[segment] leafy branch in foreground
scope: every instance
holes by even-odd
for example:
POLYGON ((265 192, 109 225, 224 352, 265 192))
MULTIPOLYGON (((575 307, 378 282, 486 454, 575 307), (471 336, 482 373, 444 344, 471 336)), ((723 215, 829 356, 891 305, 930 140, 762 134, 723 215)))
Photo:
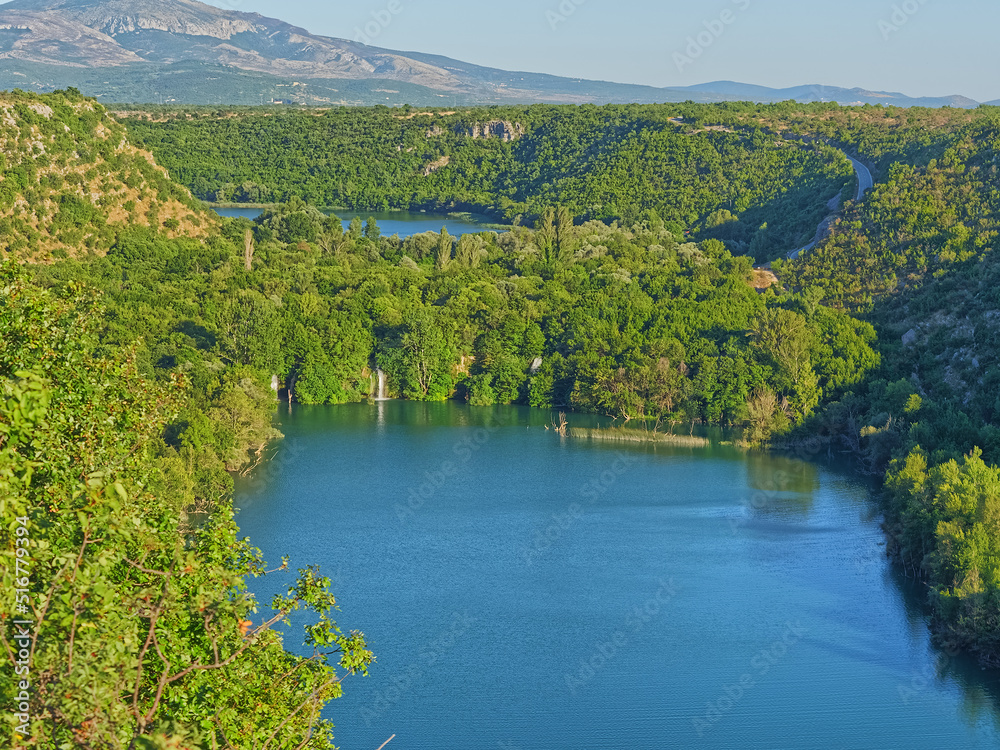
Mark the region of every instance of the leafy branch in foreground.
MULTIPOLYGON (((319 715, 325 703, 342 694, 341 680, 348 674, 365 673, 373 657, 360 633, 343 634, 330 616, 336 605, 327 580, 314 569, 305 569, 285 596, 275 598, 274 611, 254 623, 257 604, 246 588, 245 577, 267 574, 259 550, 239 538, 231 506, 220 497, 208 522, 195 527, 185 513, 186 496, 167 491, 177 468, 158 440, 164 425, 184 404, 184 382, 179 378, 158 386, 138 376, 131 352, 123 352, 119 361, 91 357, 95 341, 87 326, 92 303, 77 296, 62 300, 32 287, 10 267, 0 270, 0 497, 3 592, 0 650, 12 664, 19 647, 13 641, 9 613, 15 612, 17 519, 27 519, 30 645, 30 710, 30 733, 16 736, 12 716, 5 717, 12 746, 72 748, 332 748, 332 724, 319 715), (305 639, 313 654, 301 656, 285 651, 276 626, 297 611, 312 613, 305 639)), ((6 668, 0 682, 0 701, 11 706, 18 689, 13 669, 6 668)))

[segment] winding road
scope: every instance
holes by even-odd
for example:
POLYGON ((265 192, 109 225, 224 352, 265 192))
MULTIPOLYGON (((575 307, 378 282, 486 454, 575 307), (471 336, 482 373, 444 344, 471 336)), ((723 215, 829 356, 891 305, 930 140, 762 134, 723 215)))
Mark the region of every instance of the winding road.
POLYGON ((856 200, 861 200, 866 192, 874 187, 874 183, 872 175, 867 166, 850 156, 845 154, 852 164, 858 178, 858 188, 856 200))
MULTIPOLYGON (((851 163, 857 176, 858 186, 855 201, 861 201, 865 194, 874 187, 873 177, 868 167, 848 154, 844 153, 851 163)), ((836 217, 836 212, 827 217, 817 230, 816 238, 807 245, 787 254, 787 258, 793 260, 798 258, 800 254, 812 249, 819 241, 825 233, 828 226, 836 217)), ((831 200, 831 204, 838 202, 839 197, 831 200)), ((830 205, 831 210, 835 210, 837 205, 830 205)))

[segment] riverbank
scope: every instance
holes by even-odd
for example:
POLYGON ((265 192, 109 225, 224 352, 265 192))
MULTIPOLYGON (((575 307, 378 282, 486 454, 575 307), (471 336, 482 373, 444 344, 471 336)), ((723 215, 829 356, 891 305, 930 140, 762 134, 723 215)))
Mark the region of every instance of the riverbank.
MULTIPOLYGON (((469 225, 483 232, 492 231, 504 232, 512 229, 512 225, 493 221, 493 217, 468 211, 438 211, 423 209, 406 210, 401 208, 382 211, 357 210, 340 207, 315 206, 322 214, 335 215, 346 222, 356 217, 366 220, 373 217, 380 225, 385 222, 403 222, 438 221, 469 225)), ((279 208, 283 204, 269 203, 202 202, 205 207, 218 213, 225 211, 262 212, 279 208)))
POLYGON ((226 202, 220 203, 207 201, 203 201, 203 204, 210 209, 244 209, 265 210, 275 208, 282 204, 272 203, 232 203, 226 202))

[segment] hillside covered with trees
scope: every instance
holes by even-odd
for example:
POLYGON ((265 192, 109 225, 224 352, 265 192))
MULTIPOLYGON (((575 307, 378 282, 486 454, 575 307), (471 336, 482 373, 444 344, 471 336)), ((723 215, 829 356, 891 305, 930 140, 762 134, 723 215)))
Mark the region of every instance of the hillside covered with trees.
MULTIPOLYGON (((342 694, 344 677, 365 672, 373 657, 360 633, 340 631, 332 617, 336 607, 328 579, 311 567, 290 575, 283 560, 267 568, 258 551, 241 538, 233 517, 231 473, 278 433, 271 425, 273 401, 245 369, 222 367, 210 385, 180 370, 150 368, 150 349, 142 339, 161 312, 135 304, 126 328, 115 325, 115 309, 84 276, 47 291, 30 275, 61 265, 17 266, 12 249, 0 265, 0 489, 4 626, 0 643, 9 667, 0 680, 0 695, 8 706, 19 706, 27 692, 27 727, 8 713, 4 738, 12 745, 109 748, 217 747, 235 736, 248 743, 329 748, 333 725, 318 715, 323 705, 342 694), (286 576, 287 588, 271 602, 257 602, 247 590, 247 580, 261 575, 286 576), (300 658, 284 648, 285 627, 295 612, 308 613, 308 628, 291 636, 311 652, 300 658), (178 426, 190 418, 205 431, 177 440, 178 426), (17 638, 27 620, 30 639, 17 638)), ((169 205, 184 205, 193 236, 181 236, 184 226, 138 220, 126 228, 115 220, 116 203, 82 197, 69 185, 63 193, 90 207, 80 235, 60 238, 81 269, 102 251, 125 257, 151 242, 169 246, 182 258, 230 251, 217 231, 218 220, 202 212, 142 154, 137 161, 149 166, 125 174, 153 175, 169 205)), ((47 142, 45 152, 54 164, 72 164, 88 143, 105 142, 107 116, 100 106, 66 91, 37 98, 15 93, 8 132, 48 133, 36 116, 72 135, 47 142), (84 112, 75 132, 60 127, 73 111, 84 112)), ((6 171, 5 179, 26 179, 24 195, 50 195, 44 170, 6 171)), ((135 153, 125 140, 115 142, 119 153, 135 153)))
POLYGON ((203 237, 215 219, 198 211, 189 191, 172 181, 148 153, 130 144, 123 127, 99 106, 72 90, 42 97, 15 91, 0 96, 0 252, 35 262, 45 262, 74 255, 101 255, 112 245, 116 233, 126 226, 153 226, 173 236, 203 237))
POLYGON ((796 262, 774 264, 781 278, 794 288, 809 288, 830 307, 848 310, 876 326, 883 363, 880 373, 827 409, 846 430, 841 437, 874 473, 887 469, 886 501, 891 548, 909 574, 928 579, 941 635, 950 646, 970 648, 991 664, 1000 661, 1000 530, 997 513, 1000 452, 1000 402, 997 398, 1000 266, 996 254, 1000 225, 1000 194, 997 169, 999 110, 985 107, 971 118, 966 114, 921 135, 911 162, 897 161, 865 202, 850 209, 831 237, 796 262))
MULTIPOLYGON (((75 200, 91 208, 74 235, 47 227, 66 252, 33 256, 47 263, 16 265, 31 246, 5 248, 0 299, 0 499, 4 504, 5 611, 14 611, 18 518, 31 530, 31 600, 37 627, 33 731, 67 747, 163 747, 167 735, 204 747, 226 746, 237 736, 285 747, 330 748, 333 728, 318 712, 373 661, 361 634, 337 630, 328 580, 307 567, 272 604, 247 595, 249 576, 287 574, 238 537, 232 514, 232 475, 265 459, 278 388, 302 404, 336 404, 369 399, 378 367, 395 397, 586 410, 665 432, 720 424, 751 445, 789 445, 821 437, 884 477, 889 548, 907 572, 927 579, 939 636, 992 662, 1000 661, 1000 445, 996 428, 997 314, 995 114, 836 108, 824 105, 531 108, 410 117, 402 109, 129 120, 129 129, 197 193, 249 182, 283 200, 255 220, 214 218, 144 156, 117 164, 100 133, 132 155, 123 131, 97 104, 64 92, 40 97, 14 94, 6 138, 53 131, 45 155, 68 166, 93 142, 110 191, 137 174, 147 181, 132 187, 187 211, 175 224, 140 211, 135 221, 116 221, 118 204, 75 186, 49 187, 50 175, 24 167, 17 195, 42 207, 75 200), (384 236, 374 221, 347 229, 296 193, 325 184, 328 204, 353 178, 355 207, 433 204, 494 206, 522 220, 503 232, 384 236), (868 199, 847 203, 829 238, 796 261, 775 264, 779 285, 762 284, 751 257, 815 229, 828 201, 850 186, 849 167, 827 139, 872 161, 896 160, 868 199), (286 652, 275 626, 297 609, 314 613, 303 638, 312 658, 286 652), (524 130, 515 139, 473 137, 466 131, 490 118, 524 130), (307 169, 325 133, 335 135, 316 176, 307 169), (237 161, 227 149, 255 149, 266 155, 237 161)), ((17 686, 5 677, 0 694, 10 703, 17 686)))
POLYGON ((156 238, 140 231, 122 238, 105 259, 39 269, 36 278, 52 286, 80 280, 102 289, 113 308, 115 347, 141 336, 149 343, 149 372, 182 370, 198 383, 214 377, 223 368, 248 368, 263 386, 276 373, 302 403, 340 403, 368 398, 371 392, 370 372, 377 366, 387 373, 392 394, 410 399, 437 400, 456 396, 478 404, 517 403, 611 413, 626 420, 646 416, 663 423, 744 424, 754 395, 769 394, 773 417, 789 416, 794 422, 811 413, 824 395, 856 382, 878 363, 872 327, 798 297, 758 293, 749 259, 732 255, 718 239, 685 244, 663 226, 610 227, 597 221, 575 226, 566 209, 544 213, 537 229, 452 237, 445 232, 420 234, 406 239, 380 236, 374 224, 342 231, 340 221, 295 200, 256 221, 230 220, 210 250, 156 238))
POLYGON ((826 212, 826 203, 853 185, 853 171, 844 156, 828 146, 770 137, 754 124, 709 129, 685 124, 692 116, 683 105, 561 107, 540 105, 448 111, 338 108, 324 111, 143 111, 122 113, 130 133, 199 198, 222 203, 272 203, 299 197, 316 206, 363 210, 442 208, 467 210, 531 224, 546 206, 562 205, 578 218, 632 223, 648 219, 664 221, 675 230, 706 228, 740 242, 762 260, 808 243, 826 212))

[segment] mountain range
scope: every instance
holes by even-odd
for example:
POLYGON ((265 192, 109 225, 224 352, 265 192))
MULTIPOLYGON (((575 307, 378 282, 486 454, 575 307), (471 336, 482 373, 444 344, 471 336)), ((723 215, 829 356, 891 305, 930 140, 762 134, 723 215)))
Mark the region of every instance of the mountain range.
POLYGON ((686 87, 661 88, 502 70, 462 62, 438 55, 384 49, 349 40, 317 35, 282 21, 257 14, 222 9, 192 0, 15 0, 0 7, 0 88, 45 91, 72 86, 103 101, 122 103, 237 104, 287 103, 322 104, 452 105, 549 102, 554 103, 672 102, 745 100, 767 102, 787 100, 939 107, 976 107, 979 102, 960 96, 912 98, 899 93, 810 85, 781 89, 724 81, 686 87))

